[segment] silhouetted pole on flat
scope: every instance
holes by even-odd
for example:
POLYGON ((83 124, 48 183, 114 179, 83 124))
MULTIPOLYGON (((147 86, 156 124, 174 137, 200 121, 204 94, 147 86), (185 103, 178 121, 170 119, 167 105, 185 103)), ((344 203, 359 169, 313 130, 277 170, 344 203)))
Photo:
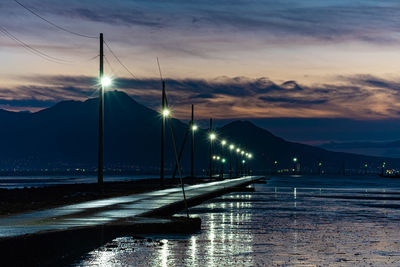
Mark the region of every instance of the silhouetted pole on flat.
POLYGON ((229 154, 230 152, 229 165, 229 176, 232 180, 232 150, 234 149, 230 149, 230 150, 229 154))
POLYGON ((194 136, 195 132, 194 125, 194 105, 192 104, 191 122, 191 127, 190 127, 192 132, 191 145, 191 176, 193 179, 194 175, 194 136))
POLYGON ((239 167, 238 160, 239 162, 238 156, 239 158, 239 154, 236 150, 236 177, 239 177, 239 167))
POLYGON ((165 125, 166 117, 164 116, 165 104, 165 81, 162 81, 162 113, 161 111, 162 116, 161 135, 161 150, 160 169, 160 180, 162 185, 164 181, 164 155, 165 157, 164 148, 165 130, 165 125))
POLYGON ((103 33, 100 33, 100 79, 99 100, 99 135, 98 156, 98 184, 101 185, 103 184, 103 132, 103 118, 104 120, 103 111, 103 86, 102 82, 103 74, 103 56, 104 58, 103 51, 103 33))
MULTIPOLYGON (((210 138, 209 156, 209 172, 210 180, 212 180, 213 169, 212 158, 212 146, 213 140, 210 138)), ((211 135, 212 132, 212 118, 210 118, 210 129, 209 131, 211 135)))

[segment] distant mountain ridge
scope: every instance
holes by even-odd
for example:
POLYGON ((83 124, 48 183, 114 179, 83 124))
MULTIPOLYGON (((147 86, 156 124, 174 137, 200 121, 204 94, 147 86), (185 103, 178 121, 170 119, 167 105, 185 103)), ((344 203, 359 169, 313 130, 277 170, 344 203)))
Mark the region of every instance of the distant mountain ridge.
MULTIPOLYGON (((63 101, 49 108, 33 113, 23 113, 0 110, 0 124, 2 128, 0 132, 0 170, 8 170, 12 169, 23 170, 84 168, 93 169, 97 168, 98 110, 98 98, 92 98, 85 101, 63 101)), ((140 104, 123 92, 115 91, 106 92, 104 97, 105 143, 105 167, 111 169, 115 168, 120 169, 151 171, 158 172, 160 155, 160 130, 161 117, 157 112, 140 104)), ((235 121, 215 130, 217 134, 253 153, 254 159, 251 163, 253 169, 261 171, 269 171, 274 168, 273 161, 278 161, 279 168, 288 169, 293 167, 292 157, 297 157, 301 163, 302 170, 306 172, 315 171, 317 162, 322 161, 326 171, 338 172, 345 161, 346 168, 359 169, 367 161, 371 171, 377 171, 382 161, 388 162, 388 166, 400 166, 400 160, 396 159, 365 156, 327 151, 326 149, 286 141, 259 127, 248 121, 235 121)), ((196 173, 200 173, 208 169, 208 151, 209 145, 207 135, 208 129, 200 129, 195 136, 196 173)), ((175 155, 173 151, 169 126, 166 127, 166 166, 168 171, 172 170, 175 165, 175 155)), ((175 138, 179 150, 184 136, 189 126, 176 119, 172 119, 175 138)), ((185 172, 188 173, 190 145, 188 141, 184 151, 182 163, 185 172)), ((214 154, 219 154, 229 159, 229 154, 225 151, 224 156, 220 149, 220 144, 216 142, 214 154)), ((295 88, 292 83, 290 87, 295 88)))

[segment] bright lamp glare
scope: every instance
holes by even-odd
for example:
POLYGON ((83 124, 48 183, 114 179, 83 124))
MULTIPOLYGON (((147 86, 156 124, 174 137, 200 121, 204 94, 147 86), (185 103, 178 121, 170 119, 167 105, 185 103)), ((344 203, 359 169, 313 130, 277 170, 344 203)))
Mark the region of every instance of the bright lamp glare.
POLYGON ((221 143, 222 146, 226 145, 227 141, 226 143, 226 140, 222 140, 221 143))
POLYGON ((212 133, 209 135, 209 137, 211 140, 215 140, 216 138, 216 134, 212 133))
POLYGON ((168 109, 164 109, 162 113, 164 117, 168 117, 170 115, 170 111, 168 109))
POLYGON ((111 85, 111 81, 112 82, 110 78, 108 77, 103 77, 101 80, 102 87, 103 86, 105 87, 111 85))
POLYGON ((193 131, 195 131, 199 128, 198 127, 197 125, 193 125, 192 128, 193 131))
POLYGON ((233 150, 234 149, 234 145, 232 143, 229 147, 230 150, 233 150))

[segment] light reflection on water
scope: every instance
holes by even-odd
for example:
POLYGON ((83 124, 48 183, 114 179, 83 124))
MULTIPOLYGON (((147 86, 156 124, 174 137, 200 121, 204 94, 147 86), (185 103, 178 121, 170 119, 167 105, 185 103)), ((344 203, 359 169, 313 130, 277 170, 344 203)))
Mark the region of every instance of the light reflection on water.
POLYGON ((360 188, 361 181, 350 181, 358 187, 345 186, 337 187, 337 177, 330 182, 325 180, 323 186, 316 180, 314 185, 307 178, 303 186, 301 180, 292 181, 288 178, 274 178, 267 185, 255 184, 256 192, 231 193, 209 201, 191 209, 191 214, 202 218, 202 229, 200 233, 180 236, 173 235, 151 236, 152 242, 141 242, 129 237, 118 238, 112 242, 117 245, 110 249, 107 245, 86 255, 79 265, 121 266, 256 266, 284 265, 289 266, 317 266, 321 265, 340 266, 362 266, 366 265, 383 266, 400 266, 400 180, 390 182, 393 188, 383 188, 389 182, 381 179, 376 182, 368 181, 368 188, 360 188), (162 240, 160 244, 153 240, 162 240))

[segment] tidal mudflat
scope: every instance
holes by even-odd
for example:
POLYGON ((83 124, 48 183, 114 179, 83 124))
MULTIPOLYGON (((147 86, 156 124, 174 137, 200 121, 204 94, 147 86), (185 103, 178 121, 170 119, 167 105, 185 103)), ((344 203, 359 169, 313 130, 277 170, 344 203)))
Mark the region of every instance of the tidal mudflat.
POLYGON ((191 209, 191 214, 202 218, 202 230, 198 233, 190 235, 147 235, 143 240, 127 236, 118 238, 107 244, 85 255, 74 264, 78 266, 195 266, 368 266, 400 266, 400 179, 389 179, 374 177, 315 177, 293 176, 291 177, 274 177, 266 184, 255 184, 255 192, 235 192, 208 201, 191 209))

